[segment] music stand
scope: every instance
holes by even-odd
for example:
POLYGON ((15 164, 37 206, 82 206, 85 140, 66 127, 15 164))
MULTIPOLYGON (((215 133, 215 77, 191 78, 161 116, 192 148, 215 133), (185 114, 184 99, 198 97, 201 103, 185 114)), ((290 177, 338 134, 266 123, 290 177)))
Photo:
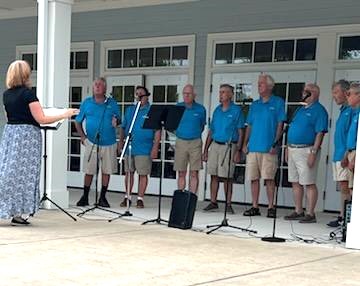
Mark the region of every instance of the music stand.
POLYGON ((157 130, 161 129, 161 153, 160 157, 161 163, 161 171, 159 183, 158 208, 158 213, 157 218, 146 221, 142 223, 144 225, 148 223, 153 223, 161 224, 161 222, 168 223, 168 221, 161 218, 161 210, 162 188, 162 178, 164 174, 165 145, 165 141, 166 137, 165 134, 165 130, 172 131, 176 130, 179 124, 185 110, 185 106, 167 105, 152 105, 149 111, 148 116, 145 120, 143 126, 144 129, 148 129, 157 130))
POLYGON ((58 130, 58 129, 61 125, 63 121, 62 119, 62 121, 58 121, 52 124, 40 125, 40 129, 44 131, 44 152, 43 156, 44 162, 43 183, 43 189, 44 187, 43 195, 40 201, 40 204, 47 200, 48 201, 54 205, 60 210, 71 218, 75 221, 77 221, 75 217, 74 217, 69 213, 48 197, 47 192, 46 182, 47 172, 47 130, 58 130))

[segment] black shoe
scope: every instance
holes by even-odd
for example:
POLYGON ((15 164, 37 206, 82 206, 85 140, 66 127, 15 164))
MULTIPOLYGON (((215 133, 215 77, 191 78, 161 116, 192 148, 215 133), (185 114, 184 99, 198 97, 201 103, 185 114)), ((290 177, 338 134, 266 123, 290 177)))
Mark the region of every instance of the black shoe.
POLYGON ((88 206, 89 204, 88 200, 88 196, 82 195, 82 196, 79 201, 78 201, 76 205, 79 206, 88 206))
POLYGON ((21 217, 13 217, 11 221, 11 225, 28 225, 31 223, 29 222, 23 218, 21 217))
POLYGON ((299 220, 299 223, 316 223, 317 221, 315 215, 306 214, 303 218, 299 220))
POLYGON ((235 213, 231 205, 229 203, 226 207, 226 210, 228 214, 235 214, 235 213))
POLYGON ((300 213, 298 213, 295 211, 290 214, 284 217, 285 220, 300 220, 304 218, 305 217, 305 213, 304 212, 300 213))
POLYGON ((276 210, 273 206, 273 208, 269 208, 267 211, 267 218, 275 218, 276 216, 276 210))
POLYGON ((110 206, 106 198, 107 197, 100 197, 99 201, 98 202, 98 206, 108 208, 110 208, 110 206))
POLYGON ((338 216, 336 220, 332 221, 331 220, 328 224, 327 222, 327 226, 337 228, 335 227, 339 227, 341 226, 343 222, 343 218, 339 216, 338 216))
POLYGON ((202 210, 206 211, 210 211, 208 212, 212 211, 216 211, 218 208, 218 204, 216 203, 211 202, 202 210))
POLYGON ((251 208, 247 210, 242 214, 245 216, 260 216, 261 214, 259 208, 257 208, 251 207, 251 208))

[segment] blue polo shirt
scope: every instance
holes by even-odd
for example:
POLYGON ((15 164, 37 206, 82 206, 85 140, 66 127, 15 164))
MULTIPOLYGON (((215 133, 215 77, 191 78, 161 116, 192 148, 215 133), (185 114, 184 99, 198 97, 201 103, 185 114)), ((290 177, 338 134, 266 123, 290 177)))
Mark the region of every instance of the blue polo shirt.
POLYGON ((317 101, 307 107, 303 106, 298 110, 293 119, 291 123, 288 131, 288 135, 287 139, 289 144, 305 144, 312 145, 314 144, 317 133, 324 132, 325 134, 328 130, 328 114, 325 108, 317 101))
POLYGON ((112 125, 112 120, 113 116, 119 119, 120 115, 119 108, 115 100, 109 97, 104 103, 97 103, 93 96, 87 98, 80 104, 80 111, 76 118, 76 122, 81 123, 85 120, 85 130, 88 140, 94 144, 99 143, 100 146, 107 146, 112 145, 116 143, 116 129, 112 125), (100 134, 99 142, 97 142, 96 135, 98 130, 100 130, 99 134, 100 134), (103 116, 103 122, 101 122, 103 116))
POLYGON ((192 103, 191 107, 188 106, 183 102, 176 104, 179 106, 184 106, 185 110, 179 125, 176 131, 176 136, 181 139, 186 140, 190 140, 202 138, 201 137, 206 121, 206 111, 203 105, 199 104, 195 102, 192 103))
MULTIPOLYGON (((138 114, 133 127, 132 136, 132 142, 131 147, 132 145, 131 154, 133 156, 146 155, 146 156, 150 155, 153 145, 155 131, 150 129, 143 129, 142 127, 145 120, 150 109, 150 104, 140 107, 138 114)), ((122 127, 125 131, 125 136, 129 135, 128 134, 131 122, 136 109, 136 105, 132 105, 126 109, 124 118, 122 123, 122 127)), ((129 150, 128 148, 125 153, 128 154, 129 150)))
POLYGON ((347 140, 347 145, 346 143, 347 150, 354 150, 356 149, 357 139, 358 124, 360 111, 360 108, 356 108, 358 109, 353 109, 353 114, 350 126, 348 133, 347 140))
POLYGON ((242 111, 240 107, 231 102, 231 103, 228 109, 224 111, 222 109, 222 104, 218 105, 214 111, 212 120, 210 124, 210 129, 212 133, 212 139, 215 141, 224 143, 229 141, 230 137, 233 142, 238 142, 238 128, 244 128, 244 119, 242 111))
POLYGON ((340 109, 340 113, 338 118, 336 122, 336 125, 334 137, 334 145, 333 162, 341 161, 343 158, 347 148, 346 149, 346 144, 348 132, 351 123, 352 115, 353 112, 351 107, 346 105, 342 105, 340 109))
POLYGON ((267 102, 264 102, 262 98, 254 101, 250 107, 246 122, 251 128, 251 130, 248 144, 248 148, 249 152, 255 152, 266 153, 270 151, 271 147, 274 143, 276 137, 276 133, 278 124, 286 120, 285 108, 285 104, 283 99, 272 94, 267 102))

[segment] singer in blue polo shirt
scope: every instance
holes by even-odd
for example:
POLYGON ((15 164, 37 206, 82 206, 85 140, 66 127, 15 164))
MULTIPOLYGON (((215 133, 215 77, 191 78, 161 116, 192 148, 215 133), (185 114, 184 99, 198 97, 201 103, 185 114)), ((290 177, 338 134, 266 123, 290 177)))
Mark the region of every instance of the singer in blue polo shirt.
POLYGON ((188 164, 190 169, 190 175, 189 188, 192 193, 197 193, 199 178, 199 172, 202 168, 202 141, 201 137, 206 121, 206 111, 203 105, 195 102, 195 94, 193 86, 191 84, 187 84, 183 89, 183 102, 177 104, 177 105, 186 107, 179 125, 176 131, 175 157, 174 164, 174 170, 178 172, 178 189, 183 190, 186 188, 186 179, 188 164))
MULTIPOLYGON (((151 172, 152 160, 157 158, 158 154, 160 139, 160 131, 145 129, 142 127, 150 109, 149 98, 150 94, 146 87, 142 86, 137 86, 135 94, 136 101, 140 103, 140 107, 133 127, 130 145, 126 150, 124 162, 126 195, 120 205, 122 207, 126 207, 129 199, 129 205, 131 202, 131 196, 135 170, 138 174, 139 178, 137 203, 136 208, 144 208, 144 197, 148 183, 148 176, 151 172)), ((132 120, 136 110, 136 105, 132 105, 126 109, 124 118, 121 127, 119 146, 119 154, 124 145, 124 139, 128 134, 132 120)))
POLYGON ((77 204, 79 206, 84 206, 88 205, 88 195, 93 177, 97 171, 97 157, 95 152, 97 149, 92 147, 94 144, 99 146, 102 176, 102 187, 98 205, 104 207, 110 207, 105 195, 109 184, 110 174, 117 173, 117 167, 116 154, 117 150, 116 137, 116 127, 120 117, 119 108, 115 100, 105 96, 106 88, 106 82, 105 78, 97 78, 93 83, 93 96, 86 98, 82 103, 80 107, 80 111, 76 118, 75 127, 81 138, 81 143, 86 146, 83 162, 83 170, 85 174, 84 183, 84 192, 77 204), (82 124, 85 120, 85 133, 82 124))
POLYGON ((233 214, 234 211, 231 205, 232 195, 233 178, 235 166, 235 163, 240 161, 240 152, 243 138, 244 118, 241 108, 233 103, 232 99, 234 94, 233 87, 228 84, 221 84, 219 92, 219 97, 220 105, 215 109, 211 123, 210 128, 205 145, 203 156, 203 160, 207 162, 207 166, 208 172, 211 176, 211 201, 208 206, 204 208, 204 211, 213 211, 218 209, 217 198, 219 182, 223 180, 226 200, 226 204, 227 212, 233 214), (230 152, 227 151, 228 147, 228 144, 231 144, 230 152), (230 159, 230 171, 229 168, 229 157, 230 159), (229 156, 231 152, 231 159, 229 156), (210 146, 210 152, 208 150, 210 146))
POLYGON ((319 158, 320 160, 320 149, 324 136, 328 130, 328 114, 326 110, 319 102, 320 89, 316 84, 308 83, 304 88, 303 96, 309 94, 304 101, 306 105, 299 108, 294 115, 289 127, 287 140, 288 146, 287 150, 288 158, 288 181, 292 183, 295 201, 295 211, 284 218, 288 220, 299 220, 300 223, 316 223, 315 208, 317 202, 318 192, 316 184, 316 180, 319 158), (306 214, 304 213, 302 204, 303 198, 304 188, 306 188, 306 195, 307 201, 306 214))
POLYGON ((351 83, 348 98, 348 102, 350 106, 351 106, 353 110, 353 114, 348 134, 346 144, 347 150, 348 166, 347 166, 351 173, 350 174, 349 183, 350 193, 352 193, 354 177, 355 162, 357 142, 358 124, 359 120, 360 108, 360 83, 351 83))
POLYGON ((351 200, 350 192, 348 184, 350 173, 349 169, 347 168, 346 143, 348 133, 352 117, 352 109, 347 102, 347 96, 349 92, 350 83, 343 79, 334 83, 332 87, 332 96, 336 104, 340 106, 340 111, 336 123, 333 141, 334 145, 333 160, 332 159, 333 177, 334 181, 337 182, 341 192, 340 213, 336 220, 330 221, 327 225, 330 227, 338 227, 342 224, 344 212, 344 204, 345 200, 351 200))
POLYGON ((256 216, 261 214, 259 208, 260 180, 261 178, 265 180, 268 202, 267 217, 272 218, 277 214, 274 205, 275 182, 274 180, 277 169, 278 162, 278 153, 277 142, 282 133, 283 123, 286 119, 285 108, 285 104, 281 97, 275 96, 272 92, 274 85, 274 80, 269 74, 261 74, 258 79, 258 90, 260 98, 251 104, 246 123, 247 125, 243 148, 244 153, 247 154, 246 159, 246 178, 251 181, 252 201, 252 207, 243 213, 244 216, 256 216))

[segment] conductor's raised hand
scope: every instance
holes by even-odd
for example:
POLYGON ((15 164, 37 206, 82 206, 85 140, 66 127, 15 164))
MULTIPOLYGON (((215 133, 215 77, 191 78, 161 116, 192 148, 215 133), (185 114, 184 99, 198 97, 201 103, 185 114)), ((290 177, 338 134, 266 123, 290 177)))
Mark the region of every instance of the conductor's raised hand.
POLYGON ((70 117, 75 116, 79 114, 79 109, 73 108, 69 108, 69 110, 68 108, 64 114, 64 119, 67 118, 72 118, 70 117))

